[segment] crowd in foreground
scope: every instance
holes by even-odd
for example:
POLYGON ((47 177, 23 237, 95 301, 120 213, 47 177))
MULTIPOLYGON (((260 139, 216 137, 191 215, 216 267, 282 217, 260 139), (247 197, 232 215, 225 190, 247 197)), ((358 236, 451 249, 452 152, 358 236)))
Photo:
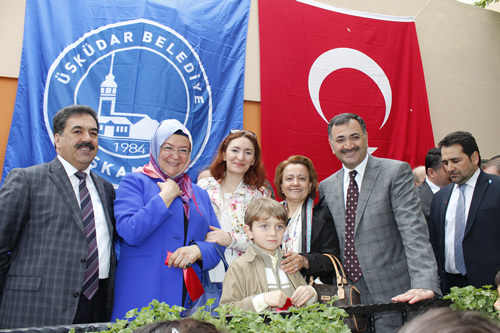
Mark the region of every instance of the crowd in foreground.
MULTIPOLYGON (((10 171, 0 192, 0 328, 9 328, 99 322, 123 318, 128 310, 145 306, 153 299, 172 305, 191 306, 192 283, 208 270, 213 281, 223 282, 222 302, 258 312, 283 307, 288 301, 297 306, 316 301, 317 295, 311 283, 332 283, 335 272, 327 253, 340 259, 350 282, 360 291, 362 304, 393 302, 414 303, 448 293, 451 287, 493 285, 500 266, 500 177, 481 171, 479 149, 473 136, 463 131, 450 133, 439 144, 439 162, 426 168, 426 183, 431 191, 430 207, 426 207, 421 187, 414 188, 411 166, 404 162, 374 157, 368 153, 368 136, 364 119, 354 114, 338 114, 328 124, 329 145, 343 167, 320 183, 311 160, 304 156, 292 156, 277 166, 274 182, 280 202, 274 200, 272 190, 267 181, 256 134, 242 130, 232 130, 223 141, 209 169, 210 176, 195 184, 186 172, 191 159, 192 137, 186 127, 176 120, 164 120, 151 138, 149 163, 124 177, 116 193, 112 185, 91 171, 91 164, 97 152, 99 127, 96 112, 87 106, 74 105, 61 109, 53 119, 56 158, 48 163, 10 171), (230 264, 227 273, 221 263, 221 253, 230 264), (433 180, 444 174, 450 184, 433 180)), ((400 313, 376 313, 375 325, 377 332, 397 332, 402 325, 400 313)))

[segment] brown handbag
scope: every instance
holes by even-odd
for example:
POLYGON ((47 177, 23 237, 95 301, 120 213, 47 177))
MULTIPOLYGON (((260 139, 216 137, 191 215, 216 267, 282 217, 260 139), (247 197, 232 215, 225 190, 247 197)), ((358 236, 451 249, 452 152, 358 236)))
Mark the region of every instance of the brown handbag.
MULTIPOLYGON (((341 307, 344 306, 361 304, 360 296, 360 292, 355 286, 349 285, 342 266, 338 258, 330 254, 323 254, 331 259, 336 273, 336 285, 320 284, 314 284, 314 278, 311 276, 309 284, 313 286, 318 294, 318 302, 326 304, 331 301, 334 296, 338 296, 338 300, 333 303, 333 306, 341 307)), ((353 315, 344 319, 344 323, 349 326, 352 332, 363 332, 366 328, 366 321, 364 315, 353 315)))

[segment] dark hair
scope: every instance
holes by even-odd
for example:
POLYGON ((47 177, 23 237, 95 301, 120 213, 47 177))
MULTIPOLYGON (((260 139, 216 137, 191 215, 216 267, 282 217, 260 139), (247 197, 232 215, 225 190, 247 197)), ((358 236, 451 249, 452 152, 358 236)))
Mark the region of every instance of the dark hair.
POLYGON ((431 149, 427 152, 425 159, 425 164, 426 174, 428 174, 428 169, 430 168, 436 171, 442 167, 442 161, 440 148, 436 147, 431 149))
POLYGON ((281 162, 277 167, 275 173, 275 177, 274 181, 277 192, 279 199, 287 199, 281 190, 281 186, 283 182, 283 174, 284 170, 288 165, 293 164, 300 164, 305 166, 308 170, 309 180, 312 184, 310 194, 309 192, 309 197, 313 199, 316 197, 318 182, 318 177, 312 161, 308 158, 304 156, 300 155, 293 155, 286 160, 281 162))
POLYGON ((221 333, 214 325, 210 323, 189 318, 185 318, 185 319, 169 321, 156 322, 146 325, 134 330, 134 333, 169 333, 177 331, 180 333, 221 333))
POLYGON ((495 282, 497 286, 500 286, 500 271, 498 271, 495 277, 495 282))
POLYGON ((359 116, 355 114, 351 113, 344 113, 337 115, 331 119, 328 125, 328 133, 329 139, 333 139, 331 136, 331 130, 333 126, 339 126, 349 122, 352 118, 353 119, 359 122, 363 131, 363 135, 367 133, 366 129, 366 125, 363 119, 359 116))
POLYGON ((70 105, 59 110, 56 114, 53 119, 53 128, 54 136, 57 132, 57 134, 62 135, 66 125, 67 120, 71 117, 77 115, 87 114, 93 117, 95 121, 98 128, 99 128, 99 124, 97 114, 91 107, 84 105, 70 105))
POLYGON ((491 156, 490 161, 495 160, 496 160, 500 159, 500 155, 496 155, 492 157, 491 156))
POLYGON ((284 206, 278 202, 272 199, 265 197, 258 199, 253 201, 249 204, 245 213, 244 221, 246 225, 252 228, 253 222, 258 221, 266 220, 272 216, 278 220, 286 223, 288 219, 288 214, 284 206))
POLYGON ((483 316, 479 312, 453 310, 448 307, 444 307, 442 308, 433 308, 411 320, 399 330, 399 333, 418 333, 422 332, 431 333, 496 333, 500 332, 500 327, 495 323, 489 319, 483 316))
POLYGON ((453 145, 458 144, 462 146, 463 153, 464 153, 468 156, 471 161, 471 157, 474 152, 477 151, 480 162, 481 159, 479 149, 475 139, 470 132, 462 131, 457 131, 447 135, 445 138, 440 141, 438 145, 440 149, 443 147, 449 147, 453 145))
POLYGON ((254 148, 255 158, 254 162, 247 171, 244 176, 243 181, 248 185, 255 188, 259 188, 264 185, 266 174, 264 166, 262 161, 260 148, 257 139, 249 133, 244 131, 240 131, 231 133, 221 142, 216 156, 210 167, 211 176, 220 181, 224 178, 227 167, 226 162, 223 155, 226 151, 231 141, 238 138, 244 137, 248 139, 252 142, 254 148))

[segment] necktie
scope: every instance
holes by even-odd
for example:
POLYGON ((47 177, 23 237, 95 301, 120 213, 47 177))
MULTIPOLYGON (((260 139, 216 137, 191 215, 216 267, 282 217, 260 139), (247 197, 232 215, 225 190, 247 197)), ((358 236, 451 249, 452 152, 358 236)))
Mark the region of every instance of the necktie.
POLYGON ((466 275, 466 271, 462 245, 465 231, 466 224, 465 207, 465 199, 464 192, 467 184, 462 184, 458 186, 459 190, 459 196, 457 204, 456 216, 455 221, 455 240, 454 244, 455 254, 455 265, 457 269, 462 275, 466 275))
POLYGON ((354 244, 354 231, 359 192, 355 177, 357 172, 354 170, 349 172, 350 180, 347 192, 346 207, 345 243, 344 260, 346 272, 351 281, 355 283, 362 275, 362 274, 357 255, 354 244))
POLYGON ((97 291, 99 284, 99 269, 98 252, 96 234, 94 213, 90 194, 86 185, 86 173, 82 172, 76 172, 75 175, 80 179, 79 188, 81 209, 83 222, 89 247, 86 270, 84 277, 84 282, 82 288, 82 292, 87 299, 91 300, 97 291))

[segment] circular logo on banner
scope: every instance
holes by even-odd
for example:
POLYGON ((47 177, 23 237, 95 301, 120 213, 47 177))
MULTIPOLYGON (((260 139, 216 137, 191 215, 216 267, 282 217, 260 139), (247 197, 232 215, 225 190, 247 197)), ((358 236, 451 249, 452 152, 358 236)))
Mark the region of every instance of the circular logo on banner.
POLYGON ((194 165, 202 153, 209 138, 212 118, 212 97, 208 79, 199 57, 189 42, 181 35, 173 29, 149 20, 140 19, 107 25, 91 31, 74 43, 66 47, 50 67, 44 94, 44 119, 49 136, 53 139, 52 120, 57 111, 68 105, 81 104, 90 106, 98 113, 99 125, 99 151, 92 165, 93 170, 112 183, 117 185, 125 174, 149 162, 149 148, 150 140, 158 124, 165 119, 177 119, 191 131, 193 137, 192 158, 190 166, 194 165))

